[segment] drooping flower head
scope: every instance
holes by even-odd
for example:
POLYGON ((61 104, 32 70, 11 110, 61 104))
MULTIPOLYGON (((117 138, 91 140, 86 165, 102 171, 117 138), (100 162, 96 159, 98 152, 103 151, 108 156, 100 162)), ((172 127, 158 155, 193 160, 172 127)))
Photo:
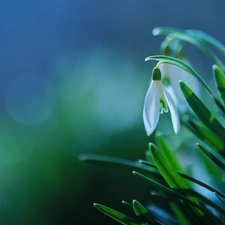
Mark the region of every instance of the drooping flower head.
POLYGON ((160 69, 155 67, 153 70, 152 75, 152 81, 146 95, 144 104, 143 115, 144 125, 148 136, 152 134, 152 133, 155 129, 158 123, 159 119, 159 115, 163 113, 164 112, 168 112, 168 107, 170 111, 173 127, 175 133, 178 133, 180 128, 180 123, 178 113, 174 102, 173 99, 169 93, 163 85, 161 79, 161 73, 160 69))

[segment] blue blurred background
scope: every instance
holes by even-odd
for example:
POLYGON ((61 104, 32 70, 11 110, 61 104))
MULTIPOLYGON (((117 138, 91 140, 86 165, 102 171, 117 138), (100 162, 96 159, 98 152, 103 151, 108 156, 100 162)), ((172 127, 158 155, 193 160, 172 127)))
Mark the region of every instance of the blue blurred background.
MULTIPOLYGON (((129 171, 122 171, 118 169, 101 168, 83 163, 78 160, 78 155, 82 153, 92 153, 105 154, 134 160, 139 158, 143 158, 150 138, 146 136, 142 120, 142 110, 145 93, 148 86, 153 63, 144 61, 145 57, 159 53, 159 46, 164 37, 152 37, 151 30, 157 26, 173 26, 185 29, 200 29, 212 35, 220 41, 225 42, 224 21, 225 2, 221 0, 159 1, 153 0, 107 1, 99 0, 93 1, 69 0, 27 1, 29 0, 13 1, 0 2, 0 146, 0 223, 5 225, 14 224, 20 225, 75 224, 117 224, 93 208, 92 203, 96 201, 120 210, 121 200, 130 201, 135 198, 145 203, 149 190, 145 183, 138 183, 129 171)), ((200 65, 194 60, 193 64, 210 79, 211 67, 209 60, 205 57, 205 64, 200 65)), ((203 55, 194 48, 192 58, 197 60, 203 55)))

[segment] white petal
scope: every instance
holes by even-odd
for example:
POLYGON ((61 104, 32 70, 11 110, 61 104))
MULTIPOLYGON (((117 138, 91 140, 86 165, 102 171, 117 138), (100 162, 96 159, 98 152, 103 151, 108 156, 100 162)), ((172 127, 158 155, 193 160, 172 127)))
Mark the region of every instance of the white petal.
POLYGON ((168 112, 167 104, 166 103, 166 99, 164 93, 164 87, 161 81, 155 81, 155 83, 154 81, 155 85, 157 88, 159 94, 159 98, 161 103, 160 102, 160 112, 162 115, 163 111, 166 112, 168 112), (162 101, 166 104, 164 106, 164 103, 163 105, 161 101, 162 101))
POLYGON ((173 128, 175 133, 178 133, 180 129, 180 122, 178 113, 174 102, 168 91, 167 91, 165 87, 164 89, 164 93, 167 100, 168 106, 170 110, 172 123, 173 124, 173 128))
POLYGON ((158 89, 153 80, 150 87, 151 88, 149 88, 145 98, 145 100, 143 112, 143 117, 145 129, 147 133, 148 136, 154 131, 157 125, 159 118, 160 102, 160 98, 158 89))
POLYGON ((179 103, 184 104, 186 104, 186 101, 183 95, 181 89, 180 91, 179 80, 183 80, 183 77, 188 76, 192 76, 192 75, 187 73, 187 72, 180 68, 175 66, 171 66, 170 74, 170 78, 171 84, 173 88, 179 103))
POLYGON ((170 77, 171 72, 170 71, 170 70, 172 66, 169 64, 162 64, 158 67, 160 68, 162 78, 166 77, 170 77))

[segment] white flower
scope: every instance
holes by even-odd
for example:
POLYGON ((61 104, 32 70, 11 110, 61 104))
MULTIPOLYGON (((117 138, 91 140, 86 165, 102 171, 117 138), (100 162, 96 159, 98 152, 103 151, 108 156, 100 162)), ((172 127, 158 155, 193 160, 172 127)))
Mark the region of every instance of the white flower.
POLYGON ((162 114, 164 110, 164 112, 168 112, 167 103, 170 111, 173 127, 175 133, 178 133, 180 128, 180 123, 178 113, 174 102, 171 96, 164 86, 163 85, 161 79, 161 73, 159 68, 154 68, 153 71, 153 79, 149 88, 146 95, 145 100, 143 112, 143 117, 145 129, 147 133, 148 137, 154 131, 157 125, 159 118, 159 114, 162 114))
MULTIPOLYGON (((190 86, 197 96, 200 96, 200 86, 199 82, 196 77, 195 77, 184 70, 178 67, 172 65, 166 64, 161 64, 160 67, 162 74, 162 80, 168 80, 169 86, 168 85, 168 90, 175 102, 177 107, 180 111, 184 111, 187 107, 187 102, 184 97, 180 88, 179 84, 179 80, 181 80, 187 84, 189 86, 190 86)), ((185 59, 184 61, 188 64, 189 64, 185 59)))

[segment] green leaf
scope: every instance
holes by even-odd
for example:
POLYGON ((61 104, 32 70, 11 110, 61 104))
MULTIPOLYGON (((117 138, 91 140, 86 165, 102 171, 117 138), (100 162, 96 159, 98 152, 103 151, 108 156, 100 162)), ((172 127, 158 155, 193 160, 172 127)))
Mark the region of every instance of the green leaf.
MULTIPOLYGON (((199 185, 199 186, 203 187, 212 192, 225 199, 225 195, 218 191, 212 187, 202 182, 201 181, 190 176, 181 172, 177 171, 177 172, 181 177, 190 181, 194 183, 199 185)), ((145 165, 147 165, 154 168, 156 167, 156 165, 143 160, 139 160, 139 162, 145 165)))
POLYGON ((225 55, 225 46, 220 42, 211 36, 199 30, 195 30, 191 29, 192 30, 186 30, 187 33, 193 37, 197 38, 211 45, 221 52, 221 53, 225 55))
POLYGON ((167 182, 171 188, 178 189, 188 189, 188 187, 185 180, 177 173, 175 169, 165 156, 163 154, 154 144, 150 143, 149 146, 150 152, 151 150, 152 157, 159 171, 167 182))
POLYGON ((215 193, 215 194, 220 200, 224 205, 225 203, 225 199, 220 196, 219 195, 215 193))
POLYGON ((216 134, 212 131, 201 124, 197 121, 189 118, 185 123, 188 128, 199 138, 204 142, 210 146, 216 151, 219 153, 223 153, 225 150, 225 142, 216 134))
POLYGON ((144 172, 149 169, 147 168, 138 162, 135 162, 128 160, 115 157, 101 155, 93 154, 82 154, 79 156, 79 160, 90 163, 103 166, 115 166, 119 168, 134 169, 138 169, 144 172))
POLYGON ((168 187, 165 186, 158 182, 157 182, 154 180, 142 174, 135 171, 133 171, 133 173, 134 175, 139 177, 145 180, 151 184, 151 185, 157 189, 158 189, 164 192, 165 193, 171 194, 172 195, 177 196, 182 199, 185 196, 180 195, 182 194, 177 193, 168 187))
POLYGON ((133 207, 136 215, 138 216, 142 216, 146 214, 147 212, 148 214, 148 210, 140 203, 136 200, 132 200, 134 201, 131 203, 133 203, 133 207))
MULTIPOLYGON (((185 211, 182 211, 181 218, 179 218, 181 221, 184 220, 186 221, 186 224, 199 224, 197 223, 193 223, 192 219, 193 220, 196 221, 200 221, 200 224, 208 224, 206 221, 208 218, 209 225, 212 222, 211 219, 216 219, 216 217, 212 214, 205 208, 201 205, 194 201, 190 200, 194 198, 194 197, 187 197, 179 193, 186 191, 187 195, 188 196, 194 196, 197 194, 190 189, 184 190, 177 189, 173 190, 169 188, 168 188, 161 184, 137 172, 133 171, 133 174, 145 180, 151 184, 154 187, 160 190, 169 197, 167 201, 178 203, 183 203, 187 210, 188 209, 192 211, 188 213, 185 213, 185 211), (200 218, 198 215, 196 218, 195 214, 198 212, 199 215, 200 213, 200 218), (202 213, 206 213, 204 214, 208 216, 206 219, 202 213), (193 208, 189 208, 188 206, 189 205, 193 208), (192 218, 190 216, 190 215, 194 217, 192 218), (182 200, 181 202, 179 201, 182 200)), ((205 200, 206 200, 208 204, 215 208, 224 213, 224 210, 216 205, 212 202, 208 201, 207 198, 203 198, 205 197, 198 195, 205 200)))
POLYGON ((200 207, 185 197, 171 189, 145 176, 144 175, 137 172, 133 171, 133 174, 143 179, 148 182, 154 187, 158 190, 161 190, 166 196, 168 195, 171 197, 169 198, 167 197, 166 201, 170 203, 173 207, 171 208, 174 209, 179 208, 180 210, 176 212, 180 214, 176 217, 181 220, 185 221, 184 225, 190 225, 193 224, 189 221, 190 219, 189 217, 185 216, 185 213, 183 212, 183 208, 179 207, 177 207, 177 201, 178 203, 181 199, 184 201, 188 201, 184 203, 188 203, 197 207, 200 207))
POLYGON ((139 217, 142 223, 148 223, 152 225, 155 225, 162 224, 162 223, 154 219, 156 218, 140 203, 136 200, 133 200, 133 208, 136 215, 137 216, 139 217))
POLYGON ((160 66, 158 65, 161 64, 170 64, 179 67, 184 70, 186 71, 197 78, 207 89, 210 89, 197 72, 184 62, 181 60, 170 56, 160 55, 154 55, 152 56, 148 56, 145 60, 145 61, 154 60, 159 61, 159 63, 156 67, 160 66))
MULTIPOLYGON (((142 160, 137 161, 139 162, 134 162, 127 160, 117 158, 113 157, 99 155, 91 154, 83 154, 78 157, 82 161, 87 162, 98 165, 111 166, 115 166, 121 168, 130 169, 134 170, 137 169, 147 174, 157 180, 161 182, 159 183, 164 183, 163 177, 159 174, 148 168, 151 167, 155 169, 156 169, 156 165, 152 163, 142 160), (140 164, 144 164, 141 167, 140 164)), ((178 172, 182 178, 189 180, 207 189, 210 191, 215 193, 219 195, 220 197, 225 198, 225 195, 208 185, 194 178, 180 172, 178 172)))
POLYGON ((131 218, 115 210, 100 204, 96 203, 94 203, 94 205, 98 210, 115 220, 121 223, 121 224, 128 225, 139 225, 139 223, 131 218))
POLYGON ((184 213, 178 204, 176 203, 171 202, 170 205, 172 209, 178 220, 183 225, 191 225, 189 221, 187 220, 185 215, 184 213))
POLYGON ((197 143, 197 145, 200 149, 201 150, 202 150, 204 154, 208 157, 223 170, 225 171, 225 163, 223 158, 218 155, 217 156, 214 152, 214 154, 208 150, 200 144, 197 143))
POLYGON ((201 201, 201 202, 214 208, 225 215, 225 210, 219 206, 212 200, 211 200, 207 197, 206 197, 195 191, 191 190, 190 189, 191 193, 190 191, 190 196, 194 196, 194 195, 198 197, 201 201))
POLYGON ((152 30, 152 34, 155 36, 160 35, 167 35, 173 33, 182 33, 183 31, 182 29, 171 27, 156 27, 152 30))
POLYGON ((161 133, 159 132, 158 131, 155 135, 156 144, 158 147, 163 153, 166 157, 171 163, 176 170, 180 171, 182 170, 180 165, 173 151, 166 142, 163 137, 161 133))
POLYGON ((206 126, 217 134, 223 139, 224 139, 225 130, 224 128, 215 117, 206 107, 202 102, 194 93, 184 82, 180 81, 180 84, 181 90, 183 94, 190 106, 199 118, 206 126))
MULTIPOLYGON (((152 186, 166 193, 173 194, 177 195, 176 194, 176 192, 167 187, 156 181, 142 174, 135 171, 133 171, 133 174, 136 176, 140 177, 145 180, 149 182, 149 184, 150 182, 152 186)), ((177 194, 179 195, 178 192, 177 194)))
MULTIPOLYGON (((182 191, 180 193, 185 196, 187 195, 187 190, 189 190, 189 188, 186 181, 180 176, 172 165, 159 149, 153 144, 150 143, 149 145, 149 149, 151 150, 152 157, 159 171, 162 175, 171 188, 182 191)), ((197 210, 190 207, 189 209, 190 213, 191 213, 198 217, 199 216, 203 216, 202 211, 197 210)), ((192 197, 190 197, 188 198, 196 204, 199 205, 199 203, 198 199, 194 196, 192 197)))
POLYGON ((93 154, 82 154, 79 156, 79 160, 97 165, 104 166, 115 166, 118 168, 122 168, 134 170, 137 170, 141 172, 151 174, 152 177, 157 180, 161 180, 161 182, 163 178, 162 177, 158 172, 149 170, 149 167, 144 165, 139 162, 135 162, 128 160, 115 157, 106 156, 93 154))
POLYGON ((145 180, 151 184, 151 185, 157 189, 158 189, 172 197, 174 197, 170 200, 175 200, 175 198, 179 200, 179 199, 183 201, 185 203, 187 203, 203 211, 204 213, 205 209, 198 204, 192 201, 188 198, 181 194, 180 193, 181 190, 185 191, 183 190, 185 189, 179 189, 179 191, 177 191, 177 189, 174 190, 167 187, 157 182, 146 176, 135 171, 133 171, 133 173, 134 175, 139 177, 145 180))
POLYGON ((170 42, 173 40, 178 40, 190 43, 191 44, 192 44, 198 48, 208 56, 211 60, 225 71, 225 67, 221 60, 215 55, 213 51, 206 46, 200 39, 195 37, 189 33, 183 30, 171 28, 169 27, 157 27, 153 29, 153 35, 159 35, 161 34, 165 35, 169 35, 169 38, 168 38, 170 42))
POLYGON ((224 105, 225 105, 225 75, 223 71, 216 65, 213 65, 213 69, 216 85, 217 83, 217 87, 219 92, 224 105))
POLYGON ((210 88, 204 81, 196 71, 192 69, 192 68, 182 61, 178 59, 172 57, 160 55, 156 55, 154 56, 150 56, 145 59, 145 61, 151 60, 155 60, 160 62, 155 66, 157 67, 162 64, 170 64, 178 67, 186 71, 197 78, 203 85, 206 89, 217 105, 225 115, 225 109, 224 107, 214 94, 210 88))
POLYGON ((123 200, 122 199, 122 204, 126 205, 132 208, 133 208, 131 204, 123 200))

